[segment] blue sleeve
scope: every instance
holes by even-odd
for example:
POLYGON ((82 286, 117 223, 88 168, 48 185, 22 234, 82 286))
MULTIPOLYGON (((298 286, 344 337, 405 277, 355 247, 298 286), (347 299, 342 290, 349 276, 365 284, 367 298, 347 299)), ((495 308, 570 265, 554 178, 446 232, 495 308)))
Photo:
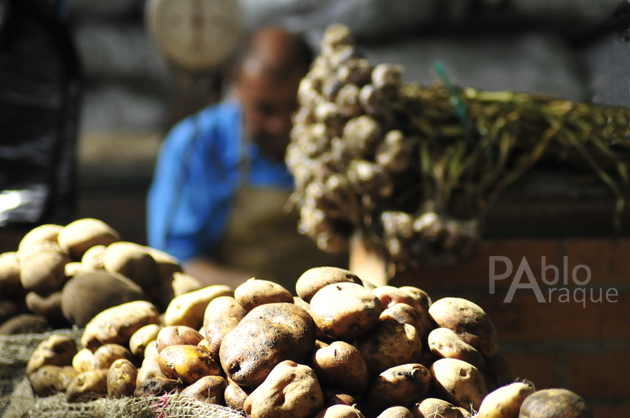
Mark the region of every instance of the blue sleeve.
POLYGON ((222 232, 227 221, 228 207, 232 192, 226 179, 226 174, 218 152, 212 148, 216 145, 216 133, 206 125, 197 131, 193 119, 187 119, 176 126, 168 136, 161 148, 147 202, 147 223, 148 241, 150 246, 164 251, 183 261, 197 257, 208 257, 222 232), (208 161, 208 156, 214 157, 208 161))

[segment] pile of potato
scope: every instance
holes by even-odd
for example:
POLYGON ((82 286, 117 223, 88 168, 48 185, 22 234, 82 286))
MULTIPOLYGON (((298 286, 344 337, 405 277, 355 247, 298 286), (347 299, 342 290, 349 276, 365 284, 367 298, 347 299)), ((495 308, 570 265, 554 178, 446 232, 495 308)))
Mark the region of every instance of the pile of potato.
POLYGON ((234 289, 219 284, 174 297, 161 320, 157 307, 146 301, 135 301, 110 308, 96 315, 87 325, 81 341, 84 348, 78 351, 75 342, 62 336, 51 337, 37 348, 26 368, 35 394, 45 396, 65 391, 67 402, 88 401, 99 396, 114 398, 157 395, 176 392, 207 403, 225 405, 255 418, 435 417, 592 417, 581 398, 565 390, 535 391, 531 383, 515 382, 509 363, 499 353, 496 327, 480 307, 464 298, 445 298, 433 302, 425 292, 415 287, 374 286, 346 270, 322 266, 306 271, 296 283, 297 298, 277 283, 252 279, 234 289))
POLYGON ((98 313, 110 307, 136 300, 150 300, 162 311, 174 296, 201 287, 197 280, 183 273, 181 267, 174 258, 163 252, 133 243, 122 241, 118 232, 100 220, 85 218, 71 223, 66 226, 47 224, 34 228, 23 237, 16 252, 0 253, 0 335, 44 331, 50 327, 58 328, 70 325, 84 326, 98 313))

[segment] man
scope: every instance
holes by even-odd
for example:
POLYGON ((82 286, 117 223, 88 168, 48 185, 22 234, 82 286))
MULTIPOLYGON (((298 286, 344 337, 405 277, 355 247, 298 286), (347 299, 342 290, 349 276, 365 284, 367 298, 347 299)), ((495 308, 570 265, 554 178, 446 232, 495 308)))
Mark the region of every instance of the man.
POLYGON ((311 51, 301 38, 276 27, 267 27, 256 32, 250 40, 239 62, 234 84, 237 102, 226 102, 208 108, 178 124, 171 132, 162 147, 148 199, 148 245, 168 252, 182 261, 185 272, 197 278, 205 285, 222 283, 236 287, 251 276, 277 281, 293 292, 295 282, 301 273, 310 267, 340 264, 338 256, 334 259, 318 251, 314 243, 297 233, 297 214, 287 214, 283 209, 292 191, 293 181, 284 164, 284 154, 290 140, 291 116, 297 107, 297 90, 300 80, 308 71, 312 57, 311 51))

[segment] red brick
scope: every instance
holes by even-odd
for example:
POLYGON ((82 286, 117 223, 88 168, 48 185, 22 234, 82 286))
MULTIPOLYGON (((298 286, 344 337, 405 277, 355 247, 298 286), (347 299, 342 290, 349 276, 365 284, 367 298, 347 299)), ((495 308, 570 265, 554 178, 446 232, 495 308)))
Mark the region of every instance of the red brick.
POLYGON ((532 382, 538 390, 558 387, 559 383, 558 378, 557 356, 550 354, 504 354, 504 356, 511 364, 517 379, 522 380, 526 379, 532 382))
MULTIPOLYGON (((612 239, 574 239, 566 241, 566 254, 568 258, 568 276, 571 280, 571 273, 574 267, 580 264, 586 265, 591 270, 591 278, 590 283, 617 282, 630 283, 630 239, 624 239, 614 240, 612 239)), ((576 273, 579 280, 584 280, 586 277, 582 271, 576 273)))
POLYGON ((587 398, 586 400, 586 404, 591 410, 595 418, 613 418, 630 417, 630 402, 624 402, 620 403, 614 402, 610 402, 606 404, 602 404, 592 405, 587 398))
POLYGON ((561 303, 555 298, 551 303, 539 304, 532 290, 517 290, 511 303, 504 303, 505 293, 498 292, 494 295, 488 295, 480 300, 479 304, 485 311, 496 325, 501 340, 523 341, 543 339, 582 338, 630 338, 630 310, 627 306, 630 302, 630 292, 619 293, 616 303, 587 303, 585 308, 577 302, 561 303))
MULTIPOLYGON (((464 286, 488 287, 490 274, 490 256, 506 256, 513 264, 513 273, 507 279, 496 282, 497 288, 508 287, 524 256, 538 279, 541 269, 541 257, 545 255, 547 264, 557 264, 560 257, 558 240, 546 240, 520 239, 511 240, 483 241, 471 259, 467 260, 456 266, 439 268, 425 267, 412 271, 402 272, 389 283, 394 286, 413 285, 423 288, 442 288, 464 286)), ((505 272, 505 263, 496 262, 496 275, 505 272)))
POLYGON ((611 352, 607 353, 586 355, 587 354, 573 355, 569 355, 568 360, 568 387, 585 398, 602 398, 609 399, 622 398, 627 399, 630 385, 628 381, 630 374, 630 346, 627 352, 611 352))

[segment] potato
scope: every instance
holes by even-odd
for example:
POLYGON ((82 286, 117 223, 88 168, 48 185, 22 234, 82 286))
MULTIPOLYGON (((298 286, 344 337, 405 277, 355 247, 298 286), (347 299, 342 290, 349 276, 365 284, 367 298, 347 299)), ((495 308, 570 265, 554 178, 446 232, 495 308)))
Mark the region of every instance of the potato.
POLYGON ((170 303, 167 308, 164 315, 164 322, 165 326, 184 325, 196 329, 200 329, 203 324, 204 313, 209 303, 214 299, 221 296, 233 296, 233 291, 229 286, 221 285, 213 285, 198 290, 175 297, 170 303))
POLYGON ((66 324, 67 321, 63 314, 61 305, 62 295, 62 291, 57 291, 50 294, 43 295, 33 292, 28 293, 25 299, 28 309, 35 314, 46 318, 50 324, 66 324))
POLYGON ((202 289, 204 286, 195 278, 182 272, 175 272, 166 278, 163 278, 160 286, 160 290, 157 299, 160 305, 165 309, 174 298, 181 295, 202 289))
POLYGON ((34 228, 24 235, 18 246, 18 254, 29 249, 33 245, 45 241, 58 243, 58 237, 59 233, 64 227, 60 225, 52 224, 44 224, 34 228))
POLYGON ((85 273, 90 273, 96 270, 87 267, 80 262, 71 262, 66 264, 64 268, 64 273, 67 278, 71 278, 80 274, 85 273))
POLYGON ((86 348, 82 348, 84 349, 79 350, 72 360, 72 365, 75 370, 80 373, 97 369, 94 357, 94 353, 86 348))
POLYGON ((437 328, 430 333, 428 337, 429 347, 434 354, 440 358, 453 358, 461 360, 473 365, 480 370, 485 369, 485 361, 479 352, 470 345, 466 343, 453 331, 447 328, 437 328))
POLYGON ((241 387, 234 382, 228 379, 228 384, 225 390, 224 395, 224 399, 227 406, 231 408, 236 410, 243 411, 243 407, 244 403, 249 395, 253 391, 250 389, 241 387))
POLYGON ((0 303, 0 325, 6 321, 18 315, 20 309, 17 304, 11 301, 2 300, 0 303))
POLYGON ((26 373, 30 374, 34 372, 45 365, 66 366, 72 364, 73 357, 77 354, 77 346, 75 340, 69 336, 59 334, 55 334, 47 338, 39 344, 33 352, 26 366, 26 373))
POLYGON ((432 303, 431 299, 427 292, 416 287, 412 286, 403 286, 398 289, 406 292, 410 294, 424 307, 425 311, 429 311, 428 310, 432 303))
POLYGON ((179 379, 188 384, 192 384, 204 376, 216 376, 220 375, 222 371, 219 363, 214 360, 208 351, 199 347, 191 345, 173 345, 165 348, 160 352, 159 361, 160 368, 166 377, 174 379, 179 379))
POLYGON ((285 360, 303 361, 312 349, 315 341, 315 326, 311 317, 307 312, 293 304, 283 303, 264 304, 249 312, 239 324, 225 335, 221 344, 219 355, 222 366, 228 376, 238 384, 250 387, 255 387, 261 384, 276 365, 285 360))
POLYGON ((296 291, 299 297, 303 299, 305 302, 309 303, 314 295, 321 289, 328 285, 338 283, 354 283, 363 286, 362 281, 354 274, 348 270, 334 267, 316 267, 308 270, 302 274, 296 283, 296 291))
POLYGON ((143 358, 145 350, 147 346, 151 341, 156 341, 158 334, 162 328, 160 325, 154 324, 149 324, 137 330, 131 337, 129 343, 131 353, 135 356, 139 358, 143 358))
POLYGON ((78 373, 71 367, 67 366, 45 365, 38 369, 33 373, 28 376, 29 381, 33 389, 33 393, 40 397, 46 397, 51 396, 57 393, 65 391, 70 383, 78 373))
POLYGON ((396 406, 385 409, 377 418, 414 418, 414 417, 410 410, 404 407, 400 406, 396 406))
POLYGON ((103 256, 103 263, 105 268, 108 272, 120 274, 128 278, 143 288, 148 288, 160 284, 160 278, 158 266, 154 259, 144 247, 134 243, 121 241, 112 244, 107 247, 103 256))
POLYGON ((427 312, 420 312, 408 304, 402 303, 396 303, 391 307, 384 310, 383 311, 380 316, 380 320, 394 320, 402 324, 409 324, 415 327, 421 340, 425 341, 429 334, 435 327, 430 316, 427 312))
POLYGON ((136 388, 136 382, 138 371, 136 367, 129 360, 123 359, 117 359, 108 370, 107 379, 107 390, 109 398, 119 399, 123 397, 128 397, 133 396, 136 388))
POLYGON ((347 405, 352 406, 358 404, 360 399, 357 396, 359 395, 352 395, 348 393, 339 389, 332 388, 323 386, 322 390, 324 398, 324 404, 327 408, 334 405, 347 405))
POLYGON ((162 280, 162 282, 170 281, 174 273, 182 273, 183 269, 180 263, 176 258, 165 252, 154 248, 149 247, 145 247, 145 250, 153 257, 157 264, 159 273, 162 280))
POLYGON ((332 386, 349 391, 358 392, 363 392, 366 388, 369 382, 368 372, 366 362, 357 348, 345 342, 340 341, 336 341, 326 347, 323 347, 317 350, 312 357, 310 364, 317 375, 320 381, 325 382, 332 386))
POLYGON ((209 404, 221 405, 225 405, 224 394, 227 387, 227 382, 222 376, 204 376, 183 390, 181 394, 209 404))
POLYGON ((65 272, 65 265, 71 261, 68 255, 60 247, 57 243, 47 241, 43 241, 32 245, 28 250, 20 254, 20 280, 24 289, 41 293, 49 293, 59 289, 63 286, 67 279, 65 272))
POLYGON ((502 387, 488 394, 483 400, 477 416, 479 418, 519 418, 519 413, 521 406, 525 399, 535 391, 534 387, 530 384, 520 382, 516 382, 506 386, 502 387))
POLYGON ((301 365, 289 360, 285 360, 274 367, 264 382, 253 391, 244 403, 244 410, 248 417, 255 418, 299 418, 312 416, 323 408, 323 395, 315 374, 308 366, 301 365))
POLYGON ((254 308, 263 304, 274 303, 293 303, 293 297, 291 293, 279 284, 269 281, 252 278, 247 281, 236 288, 234 292, 234 297, 239 304, 248 312, 254 308))
POLYGON ((370 416, 376 416, 388 408, 395 406, 411 407, 416 402, 426 397, 431 385, 431 372, 425 367, 420 364, 403 364, 386 370, 373 380, 363 399, 363 404, 366 414, 370 416))
POLYGON ((374 327, 379 321, 379 317, 382 311, 380 301, 371 291, 355 283, 339 283, 326 286, 319 290, 310 301, 310 312, 318 328, 325 334, 333 338, 348 339, 362 335, 374 327))
POLYGON ((84 218, 73 222, 67 225, 59 232, 58 239, 59 244, 64 251, 70 254, 73 260, 80 261, 87 250, 97 245, 102 245, 107 246, 115 242, 120 241, 120 235, 108 225, 99 220, 91 218, 84 218))
POLYGON ((299 297, 294 297, 293 299, 293 303, 305 310, 308 311, 310 310, 310 304, 299 297))
POLYGON ((454 405, 441 399, 433 398, 426 398, 411 408, 414 418, 434 418, 438 417, 443 418, 468 418, 472 416, 466 409, 454 405))
POLYGON ((487 391, 483 377, 480 371, 476 368, 468 363, 456 359, 446 358, 437 360, 431 367, 433 378, 433 384, 437 391, 448 401, 467 410, 473 409, 478 411, 483 398, 487 395, 487 391))
POLYGON ((152 377, 145 380, 138 380, 136 388, 134 392, 134 397, 143 397, 156 396, 175 393, 173 392, 180 392, 183 387, 181 381, 175 379, 171 379, 163 377, 152 377))
POLYGON ((68 321, 82 328, 99 313, 109 308, 134 301, 146 299, 141 287, 124 277, 103 271, 94 271, 94 272, 79 274, 68 281, 62 291, 62 310, 68 321))
POLYGON ((3 298, 10 298, 18 294, 23 288, 20 279, 20 263, 17 252, 6 252, 1 254, 0 255, 0 293, 3 298))
POLYGON ((352 406, 346 405, 333 405, 318 413, 314 418, 366 418, 359 410, 352 406))
POLYGON ((564 389, 546 389, 537 391, 526 398, 521 406, 519 418, 593 418, 593 413, 586 405, 583 399, 571 391, 564 389))
POLYGON ((50 326, 46 318, 40 316, 28 314, 20 314, 8 320, 1 325, 0 326, 0 335, 9 335, 35 333, 44 333, 50 326))
POLYGON ((144 356, 145 358, 149 356, 158 356, 159 354, 157 347, 157 341, 155 340, 149 343, 146 348, 144 352, 144 356))
POLYGON ((227 333, 236 327, 241 320, 246 316, 247 312, 237 301, 236 299, 228 296, 223 296, 215 299, 210 302, 205 310, 203 327, 208 344, 208 348, 215 359, 219 359, 219 352, 222 340, 227 333))
POLYGON ((84 254, 82 258, 80 263, 85 267, 91 270, 100 270, 104 269, 104 258, 105 252, 107 248, 105 245, 95 245, 87 250, 84 254))
POLYGON ((79 402, 87 402, 94 399, 106 397, 108 393, 107 380, 108 370, 102 369, 80 373, 71 381, 66 390, 66 400, 68 403, 79 402))
POLYGON ((376 295, 381 303, 383 309, 390 308, 399 303, 404 303, 413 307, 416 311, 421 312, 427 311, 424 307, 413 294, 404 290, 391 286, 380 286, 372 291, 374 295, 376 295))
POLYGON ((490 391, 498 388, 506 384, 514 382, 516 378, 512 367, 506 358, 499 353, 494 356, 485 359, 486 366, 483 372, 486 381, 487 389, 490 391))
POLYGON ((429 309, 429 313, 438 325, 440 327, 451 329, 455 332, 467 343, 474 347, 485 357, 491 357, 497 354, 498 350, 498 333, 493 323, 482 309, 477 305, 465 299, 459 298, 443 298, 433 303, 429 309))
POLYGON ((197 345, 205 338, 196 330, 186 326, 168 326, 161 329, 158 334, 156 340, 158 353, 168 346, 177 345, 197 345))
POLYGON ((354 345, 361 353, 366 362, 370 376, 375 376, 392 367, 404 364, 413 363, 419 363, 422 352, 422 343, 415 328, 408 324, 401 324, 395 321, 383 321, 370 332, 359 338, 355 341, 354 345))
POLYGON ((114 344, 127 345, 131 337, 137 330, 146 325, 151 324, 160 324, 159 314, 155 306, 148 302, 144 301, 135 301, 113 307, 105 310, 97 315, 87 324, 81 340, 83 346, 94 351, 100 346, 106 344, 114 344))
POLYGON ((99 347, 94 353, 94 359, 95 369, 109 369, 114 362, 119 359, 124 359, 134 363, 136 360, 132 354, 127 348, 117 344, 106 344, 99 347))

